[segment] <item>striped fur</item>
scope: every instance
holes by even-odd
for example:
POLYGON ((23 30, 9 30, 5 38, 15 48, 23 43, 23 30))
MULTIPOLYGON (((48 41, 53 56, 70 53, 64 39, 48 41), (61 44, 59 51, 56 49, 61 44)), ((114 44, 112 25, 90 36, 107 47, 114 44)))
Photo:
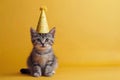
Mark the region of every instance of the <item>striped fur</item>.
POLYGON ((27 61, 28 69, 21 69, 22 74, 23 73, 30 74, 35 77, 38 77, 43 75, 44 76, 52 76, 54 74, 55 70, 57 67, 57 60, 54 54, 52 47, 54 40, 55 28, 54 28, 48 33, 44 33, 46 34, 41 33, 41 34, 36 32, 36 31, 32 29, 30 30, 31 32, 31 39, 33 46, 32 52, 31 52, 30 56, 29 56, 27 61))

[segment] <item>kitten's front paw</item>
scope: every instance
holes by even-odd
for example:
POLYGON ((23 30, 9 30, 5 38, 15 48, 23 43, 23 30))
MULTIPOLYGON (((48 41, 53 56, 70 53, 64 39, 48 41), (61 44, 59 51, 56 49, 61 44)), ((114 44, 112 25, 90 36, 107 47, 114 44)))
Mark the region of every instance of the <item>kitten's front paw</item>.
POLYGON ((52 73, 48 73, 43 76, 50 77, 54 74, 52 73))
POLYGON ((55 71, 50 72, 46 73, 45 72, 44 76, 49 77, 51 77, 54 73, 55 75, 55 71))
POLYGON ((41 73, 37 72, 33 73, 33 76, 36 77, 40 77, 41 75, 41 73))

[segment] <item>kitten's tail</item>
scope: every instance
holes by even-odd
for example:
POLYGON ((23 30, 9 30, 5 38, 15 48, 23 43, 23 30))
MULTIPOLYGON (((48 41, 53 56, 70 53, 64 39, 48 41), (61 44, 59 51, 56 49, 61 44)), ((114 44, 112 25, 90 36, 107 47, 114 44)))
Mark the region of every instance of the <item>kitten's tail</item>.
POLYGON ((28 69, 23 68, 19 71, 23 74, 30 74, 30 70, 28 69))

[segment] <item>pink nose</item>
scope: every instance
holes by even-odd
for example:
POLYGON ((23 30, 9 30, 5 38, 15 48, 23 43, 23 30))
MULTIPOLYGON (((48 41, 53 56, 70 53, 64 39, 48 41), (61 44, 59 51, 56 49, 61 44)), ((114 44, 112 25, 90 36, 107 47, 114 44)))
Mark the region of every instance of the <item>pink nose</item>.
POLYGON ((45 47, 44 43, 43 45, 42 43, 42 47, 45 47))

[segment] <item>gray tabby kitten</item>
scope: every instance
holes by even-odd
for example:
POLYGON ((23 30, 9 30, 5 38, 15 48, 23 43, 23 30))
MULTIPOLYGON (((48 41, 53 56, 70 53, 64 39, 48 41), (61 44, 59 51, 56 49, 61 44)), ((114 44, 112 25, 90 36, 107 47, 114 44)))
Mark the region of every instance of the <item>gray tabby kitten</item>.
POLYGON ((28 69, 21 69, 21 73, 30 74, 35 77, 44 76, 52 76, 55 72, 56 67, 57 69, 57 60, 54 54, 52 47, 54 41, 55 29, 56 28, 51 29, 49 33, 39 33, 34 30, 31 28, 30 33, 31 31, 31 39, 33 46, 32 52, 31 52, 30 56, 29 56, 27 61, 28 69))

